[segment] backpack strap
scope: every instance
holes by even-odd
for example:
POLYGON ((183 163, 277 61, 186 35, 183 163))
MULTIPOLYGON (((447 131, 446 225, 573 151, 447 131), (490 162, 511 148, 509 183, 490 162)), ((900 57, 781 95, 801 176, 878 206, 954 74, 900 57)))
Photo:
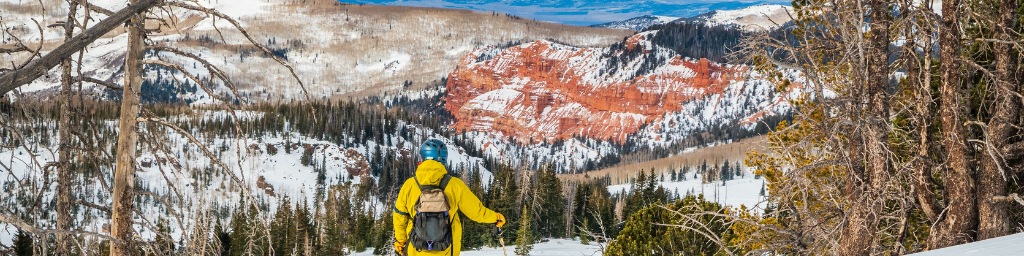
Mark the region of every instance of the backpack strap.
POLYGON ((439 187, 442 191, 446 189, 446 187, 449 182, 451 178, 452 177, 448 174, 445 174, 442 178, 439 184, 439 187))
POLYGON ((423 185, 419 182, 417 177, 414 176, 413 178, 417 185, 421 191, 424 191, 428 189, 433 189, 437 188, 443 190, 441 191, 445 190, 447 185, 451 178, 451 176, 450 175, 446 173, 441 179, 439 185, 423 185))

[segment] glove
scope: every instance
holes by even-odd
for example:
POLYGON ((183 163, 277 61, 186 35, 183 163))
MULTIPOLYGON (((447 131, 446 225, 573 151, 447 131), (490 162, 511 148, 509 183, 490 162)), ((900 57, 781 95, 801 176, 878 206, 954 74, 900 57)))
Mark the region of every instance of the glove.
POLYGON ((405 253, 406 241, 398 241, 394 242, 394 248, 396 252, 397 255, 405 255, 405 253))
POLYGON ((497 222, 495 223, 496 227, 500 228, 501 227, 505 224, 506 220, 504 216, 502 214, 498 213, 496 213, 497 217, 497 222))

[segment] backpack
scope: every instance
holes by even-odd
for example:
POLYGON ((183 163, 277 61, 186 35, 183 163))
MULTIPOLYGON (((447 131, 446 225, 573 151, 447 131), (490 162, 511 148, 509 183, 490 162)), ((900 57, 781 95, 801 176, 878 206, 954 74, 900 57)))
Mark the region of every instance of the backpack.
POLYGON ((439 185, 435 186, 430 185, 424 186, 414 177, 417 184, 421 191, 421 193, 415 205, 415 214, 413 218, 413 228, 409 239, 411 246, 419 251, 445 251, 452 245, 453 241, 449 212, 450 208, 448 199, 444 191, 451 176, 445 174, 442 178, 439 185))

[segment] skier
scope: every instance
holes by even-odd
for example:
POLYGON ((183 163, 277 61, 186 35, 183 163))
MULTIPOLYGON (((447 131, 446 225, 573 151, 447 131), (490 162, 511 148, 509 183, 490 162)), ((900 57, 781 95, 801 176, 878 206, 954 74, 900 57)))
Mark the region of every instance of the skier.
POLYGON ((395 203, 393 217, 395 239, 394 248, 398 255, 459 255, 461 250, 462 226, 458 213, 460 211, 472 220, 481 223, 493 223, 499 228, 505 224, 505 216, 486 208, 462 180, 449 175, 446 169, 447 159, 447 150, 444 142, 432 138, 421 145, 420 154, 424 159, 417 168, 413 177, 407 180, 402 187, 395 203))

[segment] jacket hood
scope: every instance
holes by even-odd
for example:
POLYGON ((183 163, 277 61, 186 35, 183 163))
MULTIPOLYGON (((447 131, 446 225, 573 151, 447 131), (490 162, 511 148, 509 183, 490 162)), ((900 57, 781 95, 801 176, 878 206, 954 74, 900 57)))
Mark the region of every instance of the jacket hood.
POLYGON ((433 160, 427 160, 419 164, 415 173, 415 176, 420 185, 439 185, 441 180, 446 173, 447 175, 447 171, 443 164, 437 161, 433 160))

